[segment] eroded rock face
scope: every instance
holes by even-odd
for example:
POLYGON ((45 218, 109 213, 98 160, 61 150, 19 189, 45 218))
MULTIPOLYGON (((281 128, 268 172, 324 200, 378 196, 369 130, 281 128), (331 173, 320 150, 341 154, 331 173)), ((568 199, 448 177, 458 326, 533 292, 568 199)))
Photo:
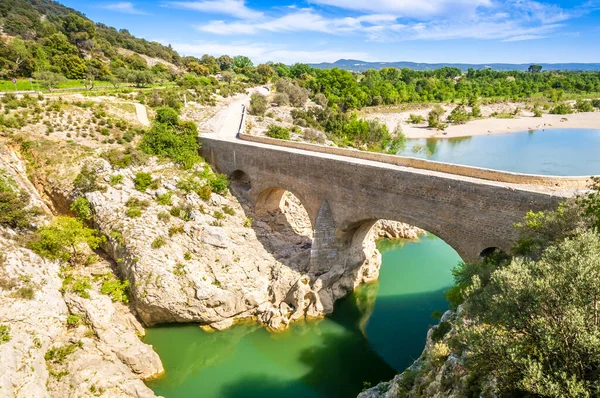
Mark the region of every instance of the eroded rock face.
MULTIPOLYGON (((126 306, 112 302, 108 296, 99 294, 97 283, 89 292, 89 299, 62 292, 61 263, 44 259, 22 245, 27 233, 0 226, 0 324, 5 332, 0 342, 0 397, 82 397, 91 396, 114 397, 154 397, 153 392, 143 384, 143 379, 157 376, 163 372, 163 367, 156 353, 139 339, 144 331, 126 306)), ((31 194, 30 205, 39 207, 42 215, 34 219, 38 226, 46 223, 51 215, 33 187, 20 171, 24 169, 17 158, 5 156, 4 148, 0 157, 0 169, 14 181, 19 189, 31 194)), ((95 271, 105 274, 111 272, 109 263, 102 259, 95 267, 95 271)), ((72 271, 91 278, 91 269, 83 267, 72 271)))

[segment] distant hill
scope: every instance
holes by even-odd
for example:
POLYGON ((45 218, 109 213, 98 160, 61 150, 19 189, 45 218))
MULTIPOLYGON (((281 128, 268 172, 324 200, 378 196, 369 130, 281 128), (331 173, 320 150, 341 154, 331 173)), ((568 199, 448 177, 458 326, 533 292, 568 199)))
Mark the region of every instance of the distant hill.
MULTIPOLYGON (((480 64, 444 63, 426 63, 404 62, 368 62, 357 60, 350 60, 342 59, 332 63, 309 64, 314 68, 325 69, 338 68, 347 70, 360 72, 370 69, 380 69, 393 67, 401 69, 406 68, 417 70, 433 70, 445 67, 451 67, 460 69, 465 71, 470 68, 477 69, 485 69, 487 68, 499 71, 510 71, 514 70, 521 71, 527 71, 531 64, 506 64, 502 63, 480 64)), ((552 64, 536 63, 544 68, 543 70, 593 71, 600 71, 600 63, 564 63, 552 64)))

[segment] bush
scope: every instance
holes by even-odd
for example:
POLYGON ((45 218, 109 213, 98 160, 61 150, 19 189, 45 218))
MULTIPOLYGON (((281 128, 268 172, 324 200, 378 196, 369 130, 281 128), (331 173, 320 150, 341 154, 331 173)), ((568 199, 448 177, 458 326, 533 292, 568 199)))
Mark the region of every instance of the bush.
POLYGON ((324 94, 320 93, 316 94, 313 100, 315 103, 323 107, 324 108, 326 108, 328 104, 328 100, 326 96, 324 94))
POLYGON ((320 144, 324 144, 326 141, 326 135, 323 133, 317 130, 309 128, 310 129, 305 129, 303 133, 303 139, 310 142, 314 142, 320 144))
POLYGON ((268 107, 267 101, 266 97, 259 94, 254 94, 251 96, 250 105, 248 111, 251 115, 262 116, 265 112, 268 107))
POLYGON ((275 94, 273 102, 280 106, 285 106, 289 105, 290 101, 289 95, 286 93, 278 93, 276 94, 275 94))
POLYGON ((179 122, 178 119, 173 117, 174 110, 168 110, 171 108, 163 108, 163 114, 153 124, 151 130, 145 133, 140 145, 140 149, 147 154, 162 156, 170 159, 187 169, 191 168, 194 164, 198 163, 202 160, 199 154, 198 134, 197 127, 193 122, 179 122))
POLYGON ((469 119, 469 115, 463 106, 459 106, 455 108, 454 108, 450 114, 447 119, 449 123, 450 122, 456 124, 462 124, 466 123, 469 119))
POLYGON ((191 208, 187 207, 175 207, 171 208, 170 213, 173 217, 177 217, 183 220, 184 221, 188 221, 192 218, 190 218, 191 212, 191 208))
POLYGON ((424 117, 420 115, 412 114, 409 115, 408 123, 411 124, 419 124, 423 123, 424 119, 424 117))
POLYGON ((168 107, 162 107, 155 110, 157 114, 156 119, 157 123, 166 123, 176 127, 179 123, 179 115, 178 111, 172 108, 168 107))
POLYGON ((428 115, 428 127, 433 128, 443 129, 445 126, 441 122, 441 118, 444 114, 445 112, 443 108, 439 105, 436 105, 430 112, 428 115))
POLYGON ((111 176, 110 184, 113 186, 118 185, 123 183, 123 175, 117 174, 111 176))
POLYGON ((32 300, 33 299, 35 295, 35 291, 32 287, 28 286, 26 286, 18 289, 14 294, 15 297, 28 300, 32 300))
POLYGON ((141 192, 145 192, 150 185, 152 185, 153 181, 152 176, 150 173, 144 172, 140 172, 135 175, 134 181, 135 189, 141 192))
POLYGON ((170 206, 172 203, 172 198, 173 192, 169 191, 164 194, 158 196, 157 199, 158 204, 161 205, 170 206))
POLYGON ((550 114, 564 115, 573 113, 573 110, 570 105, 569 105, 565 103, 561 103, 555 107, 550 110, 550 114))
POLYGON ((115 302, 128 303, 129 301, 127 290, 129 286, 129 280, 122 281, 118 280, 111 275, 107 274, 102 284, 101 289, 101 293, 105 294, 110 296, 112 301, 115 302))
POLYGON ((600 99, 596 99, 592 100, 592 105, 596 108, 600 109, 600 99))
MULTIPOLYGON (((214 174, 209 180, 210 189, 214 192, 220 195, 225 195, 228 191, 229 181, 226 175, 222 174, 214 174)), ((210 199, 210 194, 209 197, 210 199)))
POLYGON ((70 210, 75 213, 78 219, 82 221, 89 221, 92 217, 92 210, 90 202, 86 198, 82 197, 78 197, 70 206, 70 210))
POLYGON ((450 323, 448 322, 440 322, 437 326, 433 331, 431 335, 431 339, 435 342, 441 341, 446 334, 450 331, 452 327, 450 323))
POLYGON ((92 168, 90 164, 85 164, 82 168, 80 172, 75 179, 73 183, 74 188, 83 194, 90 192, 99 191, 105 191, 105 188, 98 184, 97 179, 97 174, 92 168))
POLYGON ((271 138, 287 140, 291 139, 290 138, 290 130, 287 128, 275 125, 270 125, 267 130, 266 135, 271 138))
POLYGON ((4 174, 0 168, 0 225, 6 225, 13 228, 28 228, 31 223, 31 218, 39 214, 39 209, 35 208, 27 209, 30 200, 30 196, 26 193, 17 189, 15 182, 10 178, 4 174))
POLYGON ((68 344, 69 345, 63 346, 55 347, 51 349, 46 352, 44 358, 48 362, 59 364, 63 363, 67 356, 68 356, 83 346, 83 343, 80 341, 77 342, 68 344))
POLYGON ((7 342, 11 340, 11 338, 10 333, 11 329, 10 325, 8 325, 0 324, 0 344, 6 343, 7 342))
POLYGON ((578 112, 594 112, 594 107, 591 101, 583 100, 578 100, 575 106, 578 112))
POLYGON ((153 249, 157 249, 163 247, 166 243, 166 242, 165 238, 161 237, 156 237, 158 238, 155 238, 151 245, 151 246, 153 249))
POLYGON ((35 235, 29 245, 32 250, 41 256, 46 258, 64 261, 76 261, 80 258, 79 245, 88 245, 91 249, 95 249, 106 239, 97 235, 95 231, 85 226, 77 219, 70 217, 58 216, 47 226, 42 227, 36 231, 35 235))

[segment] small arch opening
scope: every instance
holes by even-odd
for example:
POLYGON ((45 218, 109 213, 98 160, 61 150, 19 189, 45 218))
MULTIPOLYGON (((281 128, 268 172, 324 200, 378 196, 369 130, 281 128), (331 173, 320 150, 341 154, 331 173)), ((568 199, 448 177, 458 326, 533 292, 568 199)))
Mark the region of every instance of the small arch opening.
POLYGON ((236 170, 230 175, 231 187, 243 193, 248 193, 251 189, 251 182, 250 178, 246 173, 241 170, 236 170))

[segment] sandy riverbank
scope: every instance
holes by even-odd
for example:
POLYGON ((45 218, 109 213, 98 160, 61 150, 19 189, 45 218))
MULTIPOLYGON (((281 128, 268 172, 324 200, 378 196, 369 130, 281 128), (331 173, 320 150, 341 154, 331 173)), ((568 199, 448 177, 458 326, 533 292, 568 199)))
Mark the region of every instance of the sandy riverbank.
MULTIPOLYGON (((493 105, 482 107, 484 118, 471 121, 465 124, 459 125, 449 124, 447 128, 443 131, 428 128, 426 122, 419 125, 408 124, 409 114, 421 115, 426 120, 430 108, 392 113, 373 113, 363 116, 367 119, 377 119, 386 124, 389 130, 393 131, 399 124, 407 138, 447 138, 494 134, 531 130, 539 130, 557 128, 581 128, 600 129, 600 112, 578 113, 567 115, 557 115, 545 114, 541 117, 535 118, 531 112, 521 110, 520 115, 512 119, 494 118, 489 116, 494 112, 503 113, 511 113, 519 104, 508 104, 504 105, 493 105)), ((445 119, 453 107, 445 106, 446 112, 445 119)))

